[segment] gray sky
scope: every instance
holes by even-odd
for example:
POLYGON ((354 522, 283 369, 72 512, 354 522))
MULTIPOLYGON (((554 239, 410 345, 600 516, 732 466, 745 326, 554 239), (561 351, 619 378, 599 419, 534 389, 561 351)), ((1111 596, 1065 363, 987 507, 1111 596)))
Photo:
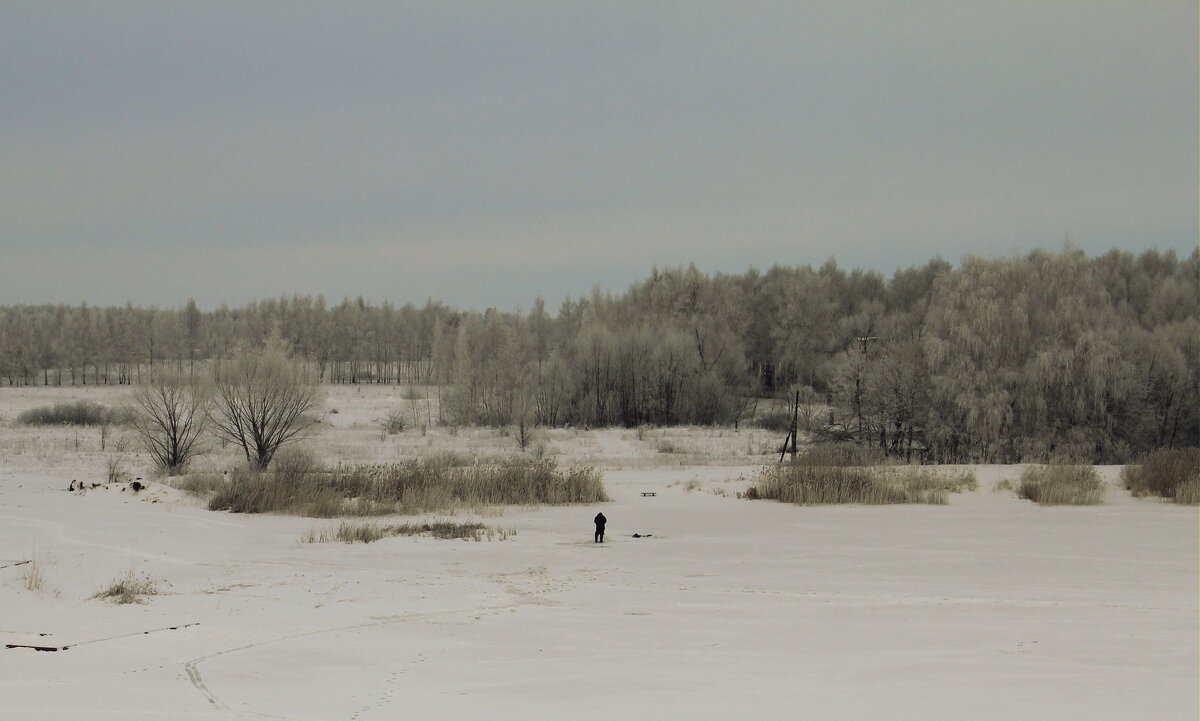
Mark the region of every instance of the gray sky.
POLYGON ((421 303, 427 296, 464 307, 527 307, 538 293, 552 306, 597 284, 620 291, 656 264, 728 272, 837 259, 840 265, 890 271, 939 255, 954 262, 966 253, 998 255, 1060 245, 1067 235, 1088 252, 1155 247, 1189 253, 1197 245, 1197 7, 1195 2, 1022 2, 539 3, 207 2, 38 2, 6 3, 0 30, 0 304, 32 302, 180 304, 192 296, 204 307, 294 293, 421 303))

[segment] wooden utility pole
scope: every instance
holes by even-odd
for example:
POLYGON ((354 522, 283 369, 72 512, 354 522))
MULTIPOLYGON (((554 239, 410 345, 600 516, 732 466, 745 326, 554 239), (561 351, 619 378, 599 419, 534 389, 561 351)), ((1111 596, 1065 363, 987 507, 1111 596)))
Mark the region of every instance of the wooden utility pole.
POLYGON ((793 412, 788 435, 785 440, 781 450, 780 461, 781 463, 785 454, 790 453, 794 461, 797 451, 797 428, 798 420, 799 392, 798 389, 795 393, 793 408, 793 412))
POLYGON ((857 436, 856 440, 861 443, 863 432, 863 419, 862 410, 863 396, 865 392, 863 373, 864 374, 866 364, 867 346, 869 341, 879 340, 878 336, 863 336, 855 338, 861 343, 861 350, 862 364, 855 375, 854 409, 857 420, 857 436))
POLYGON ((799 389, 795 393, 793 407, 793 413, 790 426, 791 440, 790 453, 794 459, 797 452, 797 431, 798 419, 799 397, 799 389))

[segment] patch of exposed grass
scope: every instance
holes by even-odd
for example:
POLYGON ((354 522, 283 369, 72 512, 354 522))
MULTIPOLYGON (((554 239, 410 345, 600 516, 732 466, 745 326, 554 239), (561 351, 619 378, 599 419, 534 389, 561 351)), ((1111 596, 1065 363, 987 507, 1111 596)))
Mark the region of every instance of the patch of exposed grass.
POLYGON ((504 458, 503 454, 493 455, 481 455, 455 450, 439 450, 424 456, 425 461, 435 466, 456 467, 466 467, 483 463, 496 462, 504 458))
POLYGON ((1041 505, 1098 505, 1104 503, 1105 489, 1093 466, 1063 463, 1053 463, 1049 465, 1031 465, 1023 472, 1017 490, 1018 496, 1035 502, 1041 505))
POLYGON ((423 523, 412 523, 385 525, 369 522, 343 521, 335 527, 313 528, 305 532, 299 540, 304 543, 321 543, 332 542, 355 543, 370 543, 387 537, 402 536, 429 536, 439 539, 462 539, 475 541, 488 540, 505 540, 516 533, 516 529, 492 529, 479 522, 462 522, 438 521, 423 523))
POLYGON ((428 394, 424 388, 409 385, 401 394, 401 398, 405 400, 425 400, 428 394))
POLYGON ((916 503, 925 504, 946 504, 949 493, 975 489, 978 485, 974 475, 967 472, 949 475, 914 466, 878 466, 870 464, 880 459, 869 450, 848 445, 816 446, 790 462, 764 468, 744 497, 751 499, 768 499, 804 505, 847 504, 871 505, 916 503))
POLYGON ((786 433, 790 430, 792 417, 792 412, 773 412, 760 415, 752 421, 756 427, 779 433, 786 433))
POLYGON ((223 475, 218 473, 191 473, 174 480, 174 485, 185 492, 195 495, 204 496, 214 493, 225 486, 225 479, 223 475))
POLYGON ((1149 454, 1135 463, 1126 466, 1122 471, 1122 482, 1136 496, 1152 495, 1172 499, 1177 504, 1192 505, 1200 504, 1200 449, 1196 448, 1181 449, 1160 449, 1149 454))
POLYGON ((589 467, 573 467, 561 472, 552 459, 514 457, 462 466, 450 465, 446 459, 420 459, 391 464, 342 466, 293 478, 276 472, 259 473, 243 470, 230 474, 230 482, 215 489, 208 508, 243 513, 282 512, 314 517, 359 516, 420 513, 501 505, 523 505, 589 503, 608 500, 598 471, 589 467))
POLYGON ((91 598, 109 600, 117 604, 145 603, 144 596, 158 595, 159 591, 156 583, 145 573, 139 574, 132 568, 123 575, 112 580, 109 585, 97 591, 91 598))
POLYGON ((336 541, 346 543, 369 543, 380 539, 386 536, 380 525, 369 522, 352 522, 344 521, 337 526, 311 528, 301 536, 300 541, 304 543, 324 543, 336 541))

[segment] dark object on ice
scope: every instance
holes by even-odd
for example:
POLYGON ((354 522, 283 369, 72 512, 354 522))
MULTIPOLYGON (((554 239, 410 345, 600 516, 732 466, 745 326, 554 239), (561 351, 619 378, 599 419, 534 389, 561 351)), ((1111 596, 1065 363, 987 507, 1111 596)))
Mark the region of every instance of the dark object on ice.
POLYGON ((604 534, 605 526, 607 520, 603 514, 604 513, 598 513, 594 519, 595 527, 594 542, 598 543, 602 543, 604 534))
POLYGON ((652 537, 652 534, 640 534, 636 533, 631 537, 636 538, 645 538, 652 537))
POLYGON ((128 487, 135 493, 141 490, 145 487, 140 481, 134 480, 128 487))
POLYGON ((656 496, 656 492, 642 492, 641 495, 643 497, 654 497, 656 496))
MULTIPOLYGON (((143 631, 135 631, 107 637, 82 641, 70 644, 54 645, 23 644, 13 643, 4 645, 7 649, 26 648, 40 651, 51 652, 64 651, 77 646, 113 640, 138 635, 145 635, 162 631, 182 629, 199 625, 199 621, 190 623, 182 624, 160 628, 155 628, 143 631)), ((49 635, 40 633, 39 637, 49 635)))
POLYGON ((6 644, 5 647, 9 649, 18 648, 29 648, 37 651, 50 652, 55 652, 69 648, 69 646, 44 646, 32 644, 17 644, 6 644))
POLYGON ((68 488, 68 492, 72 492, 76 490, 75 486, 76 482, 77 481, 73 479, 70 484, 68 488))
MULTIPOLYGON (((91 484, 91 488, 97 488, 101 486, 101 484, 99 483, 95 483, 95 482, 91 484)), ((83 484, 81 484, 80 487, 81 491, 83 488, 83 484)))

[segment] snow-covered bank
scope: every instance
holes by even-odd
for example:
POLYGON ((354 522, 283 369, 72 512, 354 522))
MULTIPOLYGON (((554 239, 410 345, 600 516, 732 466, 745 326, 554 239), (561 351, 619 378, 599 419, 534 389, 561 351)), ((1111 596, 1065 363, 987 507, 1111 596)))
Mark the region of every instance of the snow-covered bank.
POLYGON ((7 718, 164 718, 391 719, 432 712, 446 718, 779 718, 1170 719, 1195 717, 1197 693, 1197 518, 1195 509, 1136 499, 1114 489, 1106 506, 1043 508, 990 488, 1013 469, 980 468, 980 491, 952 496, 950 506, 802 507, 735 499, 751 468, 716 467, 607 471, 608 543, 591 543, 592 506, 514 510, 483 521, 519 531, 505 542, 391 538, 368 545, 300 544, 311 519, 212 513, 171 492, 159 492, 159 503, 116 491, 69 494, 58 477, 7 474, 0 483, 0 559, 38 557, 46 579, 41 591, 25 590, 19 568, 0 569, 0 634, 6 644, 37 638, 73 643, 186 623, 198 626, 98 641, 52 654, 17 648, 0 651, 0 716, 7 718), (132 566, 160 580, 161 593, 142 605, 115 606, 87 597, 132 566))

